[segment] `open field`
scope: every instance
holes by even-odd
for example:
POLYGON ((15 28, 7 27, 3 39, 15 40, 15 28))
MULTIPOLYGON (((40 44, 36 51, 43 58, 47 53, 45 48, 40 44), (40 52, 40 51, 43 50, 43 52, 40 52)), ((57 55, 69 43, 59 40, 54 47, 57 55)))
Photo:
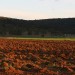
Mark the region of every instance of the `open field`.
POLYGON ((31 37, 33 38, 29 37, 28 38, 24 37, 0 37, 0 39, 23 39, 36 40, 68 40, 75 41, 75 38, 67 38, 69 37, 61 38, 56 37, 58 38, 41 38, 37 37, 39 38, 35 38, 31 37))
POLYGON ((37 37, 35 40, 30 38, 31 39, 26 38, 22 39, 23 38, 5 38, 7 39, 3 38, 0 38, 0 75, 75 75, 75 43, 74 39, 71 40, 67 39, 69 40, 60 39, 62 40, 58 39, 46 39, 42 38, 37 39, 37 37))
POLYGON ((27 39, 38 40, 73 40, 74 42, 75 38, 14 38, 17 39, 27 39))

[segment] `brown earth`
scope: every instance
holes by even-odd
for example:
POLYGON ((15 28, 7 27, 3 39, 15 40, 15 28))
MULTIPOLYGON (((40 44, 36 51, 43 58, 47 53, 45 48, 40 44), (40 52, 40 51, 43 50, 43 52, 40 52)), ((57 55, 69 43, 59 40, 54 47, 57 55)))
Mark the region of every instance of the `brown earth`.
POLYGON ((75 75, 75 41, 59 41, 43 40, 23 40, 17 39, 19 40, 13 39, 0 39, 0 75, 75 75))

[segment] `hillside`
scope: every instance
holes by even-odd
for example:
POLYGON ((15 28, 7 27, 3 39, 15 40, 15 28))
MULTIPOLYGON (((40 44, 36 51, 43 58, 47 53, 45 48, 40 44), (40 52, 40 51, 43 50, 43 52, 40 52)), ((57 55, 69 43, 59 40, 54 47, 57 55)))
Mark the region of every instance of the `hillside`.
POLYGON ((17 19, 4 17, 0 17, 0 36, 37 36, 35 37, 39 36, 43 37, 48 36, 48 37, 53 36, 74 36, 75 32, 75 18, 62 18, 52 19, 48 19, 34 20, 27 20, 17 19))

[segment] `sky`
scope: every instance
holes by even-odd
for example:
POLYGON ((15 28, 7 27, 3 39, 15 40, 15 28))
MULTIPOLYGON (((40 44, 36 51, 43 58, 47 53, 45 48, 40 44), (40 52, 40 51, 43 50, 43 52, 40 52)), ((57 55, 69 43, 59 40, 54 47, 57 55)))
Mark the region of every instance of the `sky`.
POLYGON ((58 18, 70 18, 75 17, 75 0, 0 0, 0 16, 8 17, 21 19, 30 20, 39 19, 43 19, 58 18))

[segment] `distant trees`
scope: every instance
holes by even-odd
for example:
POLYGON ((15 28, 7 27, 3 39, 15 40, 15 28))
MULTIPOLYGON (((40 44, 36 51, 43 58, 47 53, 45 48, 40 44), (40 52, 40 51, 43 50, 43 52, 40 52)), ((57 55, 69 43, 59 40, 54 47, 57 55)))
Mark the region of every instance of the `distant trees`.
POLYGON ((61 35, 59 36, 63 35, 68 34, 74 35, 75 33, 75 18, 71 18, 57 19, 51 19, 37 20, 23 20, 8 18, 0 18, 0 36, 6 36, 4 35, 8 36, 7 35, 11 36, 12 35, 17 35, 15 36, 20 35, 20 36, 23 35, 21 36, 25 35, 23 36, 28 35, 29 35, 33 36, 31 35, 35 36, 35 35, 39 36, 39 35, 43 37, 46 36, 48 36, 49 33, 49 36, 54 35, 61 35))

